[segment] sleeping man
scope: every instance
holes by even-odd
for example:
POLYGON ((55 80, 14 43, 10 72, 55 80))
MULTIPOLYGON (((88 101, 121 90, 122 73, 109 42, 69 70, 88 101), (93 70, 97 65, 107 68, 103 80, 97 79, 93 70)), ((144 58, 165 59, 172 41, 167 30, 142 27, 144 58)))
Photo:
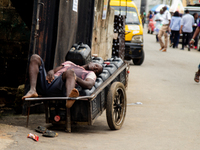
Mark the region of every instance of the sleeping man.
MULTIPOLYGON (((94 86, 96 78, 96 76, 100 74, 103 70, 103 69, 102 65, 95 63, 91 62, 83 66, 79 66, 75 64, 70 61, 67 61, 63 63, 58 67, 52 70, 48 71, 47 75, 44 67, 44 63, 40 56, 36 54, 32 54, 30 61, 29 70, 30 85, 30 89, 25 96, 22 97, 23 101, 25 98, 38 97, 38 95, 40 95, 50 97, 54 96, 65 97, 76 97, 80 96, 78 91, 75 87, 76 83, 81 86, 81 87, 86 89, 90 89, 94 86)), ((72 106, 75 101, 76 100, 67 100, 66 103, 66 107, 69 108, 72 106)))

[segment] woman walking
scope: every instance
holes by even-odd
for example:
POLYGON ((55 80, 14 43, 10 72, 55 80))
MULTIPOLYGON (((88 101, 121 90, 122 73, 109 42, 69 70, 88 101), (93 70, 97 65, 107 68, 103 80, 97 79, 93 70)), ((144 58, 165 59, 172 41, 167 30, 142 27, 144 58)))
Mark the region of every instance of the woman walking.
POLYGON ((176 11, 172 17, 170 25, 171 33, 171 38, 170 36, 171 41, 170 48, 172 45, 174 49, 176 46, 177 46, 179 37, 179 32, 181 25, 181 18, 178 11, 176 11))

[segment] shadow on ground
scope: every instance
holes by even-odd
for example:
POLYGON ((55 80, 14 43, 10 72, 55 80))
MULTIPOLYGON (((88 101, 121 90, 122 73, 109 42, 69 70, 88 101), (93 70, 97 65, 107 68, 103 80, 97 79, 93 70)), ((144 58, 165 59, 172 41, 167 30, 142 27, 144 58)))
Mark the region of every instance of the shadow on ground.
MULTIPOLYGON (((72 124, 72 133, 102 133, 103 131, 107 132, 106 131, 110 130, 106 122, 106 116, 104 119, 102 117, 98 119, 97 119, 93 126, 87 125, 78 125, 72 124), (103 119, 104 121, 102 121, 103 119)), ((65 132, 65 126, 63 125, 54 125, 45 123, 45 114, 31 114, 29 118, 29 122, 28 129, 33 130, 39 126, 43 126, 50 130, 56 131, 65 132)), ((8 116, 2 116, 0 119, 0 124, 4 124, 8 125, 24 127, 26 128, 27 117, 26 116, 18 115, 10 115, 8 116)))

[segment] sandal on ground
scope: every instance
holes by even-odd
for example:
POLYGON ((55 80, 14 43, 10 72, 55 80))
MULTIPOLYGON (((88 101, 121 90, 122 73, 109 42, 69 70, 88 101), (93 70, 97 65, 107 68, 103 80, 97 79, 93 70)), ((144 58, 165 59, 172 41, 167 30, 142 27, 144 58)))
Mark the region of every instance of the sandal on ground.
POLYGON ((49 137, 57 137, 58 135, 59 134, 55 132, 50 130, 46 130, 46 132, 42 134, 44 135, 42 136, 49 137))
POLYGON ((37 132, 41 133, 45 133, 47 129, 47 128, 40 126, 39 126, 34 130, 37 132))
POLYGON ((198 83, 199 82, 199 78, 200 74, 197 72, 196 71, 194 81, 198 83))

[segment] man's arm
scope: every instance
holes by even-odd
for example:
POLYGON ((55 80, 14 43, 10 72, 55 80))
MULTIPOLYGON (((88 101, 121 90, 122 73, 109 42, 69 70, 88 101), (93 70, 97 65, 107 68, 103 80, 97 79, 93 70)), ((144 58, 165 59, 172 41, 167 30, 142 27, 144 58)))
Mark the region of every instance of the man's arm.
POLYGON ((180 30, 180 34, 182 34, 182 31, 183 25, 181 25, 180 30))
POLYGON ((170 21, 169 19, 168 31, 169 33, 170 29, 171 19, 170 21))
POLYGON ((190 44, 192 44, 196 41, 194 40, 199 33, 200 32, 200 28, 199 25, 196 29, 194 34, 190 42, 190 44))
POLYGON ((48 72, 46 78, 46 80, 49 82, 47 83, 51 83, 54 79, 54 74, 64 66, 63 65, 56 67, 56 68, 49 71, 48 72))
POLYGON ((93 79, 87 78, 84 80, 83 80, 80 78, 76 76, 76 81, 81 87, 86 89, 90 89, 95 85, 95 81, 93 79))
POLYGON ((184 22, 183 24, 184 21, 182 17, 181 21, 181 25, 179 33, 182 34, 182 30, 184 22))

